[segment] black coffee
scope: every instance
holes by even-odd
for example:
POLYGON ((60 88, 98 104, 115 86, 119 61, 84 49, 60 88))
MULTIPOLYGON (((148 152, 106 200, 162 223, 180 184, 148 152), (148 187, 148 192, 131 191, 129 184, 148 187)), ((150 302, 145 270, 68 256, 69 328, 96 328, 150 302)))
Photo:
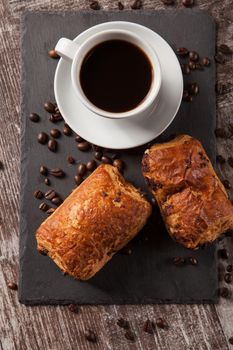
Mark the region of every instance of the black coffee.
POLYGON ((109 40, 98 45, 88 52, 84 59, 80 73, 80 81, 83 91, 88 99, 96 106, 106 111, 113 112, 123 112, 128 111, 138 106, 143 100, 147 94, 151 86, 153 71, 150 61, 144 52, 137 46, 126 41, 120 40, 109 40))

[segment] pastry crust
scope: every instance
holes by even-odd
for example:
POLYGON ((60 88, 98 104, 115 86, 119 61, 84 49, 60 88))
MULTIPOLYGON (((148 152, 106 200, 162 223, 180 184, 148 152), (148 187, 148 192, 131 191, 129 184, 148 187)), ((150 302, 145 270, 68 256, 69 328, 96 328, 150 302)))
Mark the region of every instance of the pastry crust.
POLYGON ((47 253, 62 270, 75 278, 82 280, 86 280, 90 278, 106 264, 116 252, 129 242, 143 227, 151 213, 151 206, 148 201, 143 198, 139 191, 130 184, 125 181, 123 177, 116 168, 110 165, 100 165, 86 180, 69 195, 60 207, 47 219, 42 223, 36 233, 36 237, 39 251, 47 253))
POLYGON ((188 135, 181 135, 169 142, 154 145, 145 151, 142 162, 142 168, 143 174, 158 204, 169 234, 178 242, 189 248, 193 249, 205 243, 213 241, 222 233, 233 228, 233 206, 229 200, 225 189, 216 174, 200 142, 188 135))

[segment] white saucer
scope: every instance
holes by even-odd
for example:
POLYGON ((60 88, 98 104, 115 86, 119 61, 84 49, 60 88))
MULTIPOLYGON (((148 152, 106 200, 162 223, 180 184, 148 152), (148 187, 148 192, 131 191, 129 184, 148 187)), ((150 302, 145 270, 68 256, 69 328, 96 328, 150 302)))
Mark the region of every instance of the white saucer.
POLYGON ((134 23, 119 21, 114 21, 97 25, 85 31, 75 38, 74 41, 80 44, 89 36, 106 29, 124 29, 129 30, 143 37, 155 50, 160 61, 162 76, 162 81, 160 101, 155 110, 150 115, 143 119, 131 118, 133 119, 110 119, 98 116, 89 110, 78 100, 73 89, 71 81, 71 63, 68 62, 61 58, 56 69, 54 85, 56 102, 65 120, 75 132, 91 143, 107 148, 116 149, 122 149, 131 148, 142 145, 152 140, 158 136, 170 125, 178 111, 181 102, 183 91, 183 79, 180 65, 175 54, 172 49, 165 40, 153 31, 143 26, 134 23))

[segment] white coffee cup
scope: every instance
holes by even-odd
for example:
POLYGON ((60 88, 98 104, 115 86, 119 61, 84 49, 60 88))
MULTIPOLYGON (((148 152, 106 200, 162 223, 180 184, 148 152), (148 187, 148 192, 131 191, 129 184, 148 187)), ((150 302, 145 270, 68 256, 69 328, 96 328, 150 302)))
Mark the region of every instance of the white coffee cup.
POLYGON ((149 44, 144 40, 143 40, 137 35, 132 32, 125 30, 106 30, 91 36, 80 45, 66 38, 61 38, 58 42, 55 48, 56 52, 65 60, 72 61, 71 72, 71 78, 73 87, 78 98, 88 109, 102 117, 117 119, 118 118, 144 117, 150 114, 151 111, 155 108, 158 102, 162 78, 159 60, 155 52, 149 44), (110 40, 125 40, 139 47, 146 55, 149 59, 153 70, 151 86, 146 96, 140 104, 133 109, 125 112, 116 113, 103 110, 94 105, 85 95, 82 89, 79 78, 83 61, 86 55, 92 48, 101 43, 110 40))

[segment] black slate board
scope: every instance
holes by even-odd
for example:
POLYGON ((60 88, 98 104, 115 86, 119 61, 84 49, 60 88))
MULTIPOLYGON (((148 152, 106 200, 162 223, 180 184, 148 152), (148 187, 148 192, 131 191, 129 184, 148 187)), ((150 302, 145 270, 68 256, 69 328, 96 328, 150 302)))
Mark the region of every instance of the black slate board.
MULTIPOLYGON (((217 301, 217 274, 214 245, 192 252, 173 242, 166 232, 156 209, 148 224, 138 237, 132 243, 132 253, 129 257, 118 253, 91 281, 79 282, 63 274, 49 258, 39 255, 36 249, 35 230, 46 216, 38 208, 40 202, 33 197, 34 190, 39 188, 44 191, 49 188, 43 184, 43 177, 39 173, 39 166, 43 164, 51 167, 61 167, 68 173, 64 180, 51 178, 52 186, 64 197, 69 194, 74 185, 73 178, 77 167, 67 165, 66 158, 69 153, 79 160, 86 161, 92 157, 91 153, 81 153, 76 150, 74 138, 62 136, 59 140, 59 151, 55 154, 48 151, 46 146, 39 145, 36 141, 38 132, 44 130, 48 132, 54 125, 50 123, 43 109, 43 103, 48 99, 54 100, 53 87, 53 78, 57 62, 48 57, 47 51, 52 48, 61 36, 73 38, 79 33, 93 25, 112 20, 126 20, 142 24, 154 30, 166 39, 172 47, 184 46, 198 51, 202 57, 207 56, 212 58, 211 66, 203 72, 194 72, 186 81, 197 81, 200 85, 201 94, 191 104, 183 103, 175 120, 166 132, 157 141, 162 141, 172 133, 187 133, 199 138, 213 162, 215 158, 215 140, 214 136, 215 118, 215 68, 213 58, 215 51, 215 22, 205 13, 193 9, 178 11, 169 10, 165 11, 98 12, 38 13, 26 13, 22 21, 22 148, 21 185, 21 216, 19 301, 25 304, 50 304, 65 303, 96 304, 177 303, 211 303, 217 301), (172 265, 171 258, 175 256, 191 256, 197 257, 199 263, 197 267, 189 265, 179 268, 172 265), (31 111, 39 113, 42 117, 40 123, 36 124, 29 121, 28 116, 31 111)), ((145 146, 136 149, 120 152, 128 165, 124 176, 136 185, 147 190, 140 171, 140 162, 145 146)), ((62 122, 57 128, 62 129, 62 122)))

